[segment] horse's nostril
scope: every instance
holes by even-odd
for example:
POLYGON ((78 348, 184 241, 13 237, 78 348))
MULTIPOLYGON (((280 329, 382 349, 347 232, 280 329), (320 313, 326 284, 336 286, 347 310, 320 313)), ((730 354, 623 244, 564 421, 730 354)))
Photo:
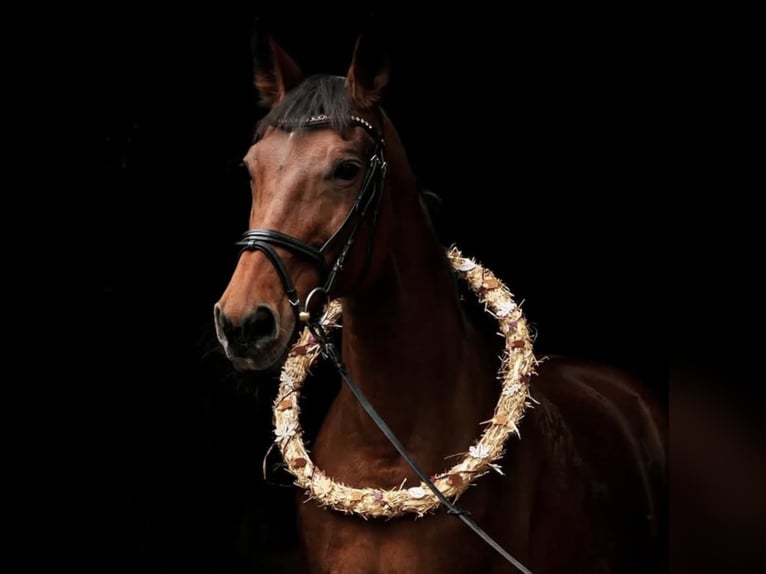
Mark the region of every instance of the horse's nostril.
POLYGON ((229 334, 232 329, 232 324, 223 312, 219 304, 214 305, 214 318, 216 326, 221 329, 224 333, 229 334))
POLYGON ((229 348, 240 354, 244 354, 252 351, 254 345, 266 343, 276 340, 278 333, 276 316, 268 307, 260 306, 241 323, 237 324, 228 317, 217 304, 214 308, 214 317, 219 336, 226 340, 229 348))
POLYGON ((243 328, 245 340, 256 342, 276 337, 276 319, 273 313, 269 308, 261 306, 256 309, 254 313, 249 316, 243 328))

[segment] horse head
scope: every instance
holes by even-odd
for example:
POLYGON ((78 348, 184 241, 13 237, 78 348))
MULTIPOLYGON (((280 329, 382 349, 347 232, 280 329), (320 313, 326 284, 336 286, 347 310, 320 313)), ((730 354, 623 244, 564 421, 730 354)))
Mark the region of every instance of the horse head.
POLYGON ((385 258, 385 246, 391 231, 391 195, 387 190, 395 180, 413 180, 397 136, 379 103, 388 80, 388 65, 383 45, 375 35, 359 35, 346 76, 316 75, 305 78, 297 64, 269 35, 256 34, 254 39, 255 85, 268 111, 259 122, 254 140, 243 160, 250 177, 251 199, 249 229, 238 243, 242 251, 228 286, 214 307, 214 321, 219 342, 236 368, 244 370, 268 370, 279 366, 302 321, 320 310, 328 298, 342 297, 373 282, 385 258))

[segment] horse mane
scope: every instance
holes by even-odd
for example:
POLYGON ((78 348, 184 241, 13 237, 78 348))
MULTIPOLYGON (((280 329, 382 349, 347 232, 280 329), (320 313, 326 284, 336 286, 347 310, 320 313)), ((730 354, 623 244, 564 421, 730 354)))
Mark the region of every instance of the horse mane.
POLYGON ((276 126, 289 132, 301 128, 300 122, 312 116, 326 115, 329 119, 331 129, 343 133, 350 125, 350 117, 352 113, 352 107, 346 92, 345 77, 323 74, 317 74, 308 77, 297 86, 286 94, 284 98, 272 107, 268 113, 258 122, 255 134, 256 140, 262 137, 267 127, 276 126))

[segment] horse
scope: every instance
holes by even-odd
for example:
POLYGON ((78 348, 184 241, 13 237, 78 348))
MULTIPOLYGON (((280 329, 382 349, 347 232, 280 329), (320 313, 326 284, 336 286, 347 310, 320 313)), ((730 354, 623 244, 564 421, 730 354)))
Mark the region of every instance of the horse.
MULTIPOLYGON (((499 420, 497 406, 506 389, 498 372, 503 342, 485 309, 466 304, 467 292, 456 269, 472 260, 447 252, 436 234, 404 146, 383 104, 389 73, 387 54, 374 35, 360 34, 354 44, 346 76, 315 74, 307 77, 271 34, 259 33, 254 43, 254 81, 266 110, 243 161, 248 171, 252 198, 249 223, 232 276, 214 308, 213 320, 219 342, 235 369, 258 372, 284 369, 289 357, 299 360, 324 337, 338 342, 337 356, 322 350, 319 357, 334 358, 341 374, 357 386, 340 386, 310 447, 293 456, 291 466, 301 486, 296 512, 305 573, 507 573, 523 569, 539 574, 660 572, 664 565, 665 461, 666 423, 662 405, 635 376, 607 365, 569 357, 549 357, 528 363, 531 338, 518 336, 508 348, 524 352, 525 370, 513 372, 515 390, 523 389, 522 417, 499 420), (487 421, 510 428, 510 437, 480 472, 443 472, 457 454, 470 452, 477 460, 488 454, 474 441, 487 421), (337 304, 339 333, 333 340, 315 319, 337 304), (446 506, 428 489, 461 486, 446 506), (349 492, 347 499, 328 500, 327 492, 349 492), (469 517, 479 529, 466 528, 459 516, 469 517), (398 448, 376 420, 380 419, 402 448, 398 448), (417 505, 430 498, 435 505, 417 505)), ((274 418, 299 411, 293 377, 283 374, 274 418)), ((301 429, 293 425, 275 430, 284 454, 301 442, 301 429)))

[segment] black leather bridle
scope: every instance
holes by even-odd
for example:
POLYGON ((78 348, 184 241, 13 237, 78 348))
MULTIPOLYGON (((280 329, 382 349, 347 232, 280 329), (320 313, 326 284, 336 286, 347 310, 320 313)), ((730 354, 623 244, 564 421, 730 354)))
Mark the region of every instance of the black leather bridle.
MULTIPOLYGON (((249 229, 236 244, 241 247, 240 253, 247 251, 261 251, 270 260, 282 282, 289 302, 296 316, 295 327, 301 322, 306 322, 323 309, 354 242, 357 233, 363 222, 368 220, 370 224, 370 237, 367 248, 367 255, 362 276, 367 272, 371 255, 372 239, 377 221, 378 210, 385 182, 387 167, 383 154, 384 138, 367 120, 355 115, 348 117, 349 124, 362 127, 374 142, 374 147, 365 176, 353 204, 339 227, 325 243, 318 249, 301 240, 276 230, 264 228, 249 229), (302 305, 294 284, 282 259, 274 247, 284 248, 310 261, 319 269, 322 285, 312 290, 302 305), (331 265, 326 260, 327 252, 334 246, 338 239, 347 233, 346 240, 331 265)), ((333 119, 325 115, 320 115, 287 124, 277 124, 283 127, 296 128, 328 127, 333 119)))

